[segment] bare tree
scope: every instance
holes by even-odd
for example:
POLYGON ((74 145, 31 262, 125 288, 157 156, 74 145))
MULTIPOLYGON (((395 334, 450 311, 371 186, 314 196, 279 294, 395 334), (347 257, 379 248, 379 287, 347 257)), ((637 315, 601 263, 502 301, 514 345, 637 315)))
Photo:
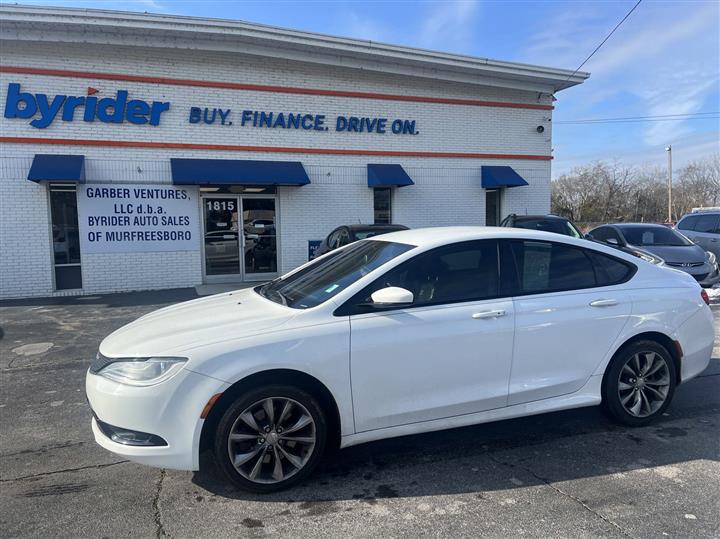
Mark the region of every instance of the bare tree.
MULTIPOLYGON (((595 162, 585 166, 576 168, 552 182, 551 204, 553 213, 565 216, 581 224, 630 221, 645 222, 664 222, 667 214, 667 187, 665 171, 657 167, 625 167, 618 163, 595 162)), ((681 169, 673 186, 673 215, 678 218, 695 207, 720 205, 720 156, 717 155, 688 164, 681 169)))

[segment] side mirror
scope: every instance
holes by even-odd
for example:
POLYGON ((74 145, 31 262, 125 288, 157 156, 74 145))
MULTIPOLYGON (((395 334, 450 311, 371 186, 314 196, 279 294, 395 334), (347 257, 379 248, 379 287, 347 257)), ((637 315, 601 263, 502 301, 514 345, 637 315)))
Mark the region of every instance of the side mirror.
POLYGON ((380 307, 386 307, 408 305, 412 304, 414 299, 413 293, 403 288, 391 286, 378 290, 371 295, 372 305, 380 307))

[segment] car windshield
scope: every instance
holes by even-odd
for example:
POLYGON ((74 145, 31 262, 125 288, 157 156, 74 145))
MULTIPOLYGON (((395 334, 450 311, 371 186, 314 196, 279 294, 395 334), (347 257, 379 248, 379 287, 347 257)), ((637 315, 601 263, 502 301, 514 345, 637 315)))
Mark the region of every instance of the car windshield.
POLYGON ((345 248, 334 251, 312 263, 303 269, 285 277, 281 277, 255 289, 257 293, 269 300, 295 309, 307 309, 318 305, 333 297, 362 277, 415 246, 405 244, 372 240, 365 240, 351 244, 345 248))
POLYGON ((694 244, 682 235, 667 227, 661 226, 647 226, 649 227, 638 226, 628 227, 619 227, 625 237, 628 244, 639 246, 687 246, 694 244))

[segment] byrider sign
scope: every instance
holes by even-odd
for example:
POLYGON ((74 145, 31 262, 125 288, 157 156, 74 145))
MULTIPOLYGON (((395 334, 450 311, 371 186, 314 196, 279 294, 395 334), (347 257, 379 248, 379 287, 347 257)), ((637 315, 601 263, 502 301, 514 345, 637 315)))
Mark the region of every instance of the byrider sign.
POLYGON ((41 129, 46 128, 58 119, 64 122, 74 122, 76 115, 86 122, 96 121, 119 124, 125 122, 140 125, 147 124, 155 126, 160 124, 161 114, 170 109, 170 103, 155 101, 151 103, 138 99, 128 100, 128 90, 118 90, 114 97, 99 98, 94 96, 78 96, 56 95, 50 98, 45 94, 34 94, 27 92, 21 92, 20 84, 10 83, 8 87, 4 116, 10 118, 33 119, 28 123, 33 127, 41 129))
MULTIPOLYGON (((129 90, 117 90, 113 97, 100 97, 93 95, 99 91, 89 87, 87 96, 74 96, 61 94, 50 96, 44 93, 33 93, 26 91, 17 83, 9 83, 4 110, 4 118, 29 120, 29 125, 38 129, 44 129, 56 122, 73 122, 78 120, 114 124, 130 123, 137 125, 159 126, 163 118, 171 110, 171 103, 166 101, 148 101, 130 97, 129 90)), ((261 111, 246 107, 236 109, 217 107, 192 106, 183 114, 189 124, 208 125, 214 124, 237 129, 278 129, 305 132, 309 131, 386 134, 397 135, 420 135, 415 119, 343 115, 329 118, 325 115, 307 111, 261 111)))

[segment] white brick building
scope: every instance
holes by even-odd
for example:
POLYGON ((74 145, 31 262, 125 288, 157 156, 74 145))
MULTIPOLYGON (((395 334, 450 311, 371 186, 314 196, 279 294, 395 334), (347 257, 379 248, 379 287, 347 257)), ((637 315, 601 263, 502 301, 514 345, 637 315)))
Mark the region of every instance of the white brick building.
POLYGON ((391 221, 412 227, 486 223, 512 213, 547 213, 550 203, 551 116, 554 93, 587 79, 588 74, 337 38, 232 21, 100 11, 2 5, 0 9, 0 102, 4 110, 0 132, 0 298, 81 294, 194 286, 201 283, 263 280, 296 267, 308 259, 309 243, 323 238, 336 226, 384 219, 378 206, 389 192, 391 221), (380 170, 379 187, 370 187, 368 164, 400 165, 380 170), (272 115, 271 127, 252 125, 255 111, 272 115), (404 171, 414 184, 394 187, 404 171), (137 207, 151 206, 153 215, 138 214, 137 207), (509 187, 518 176, 529 185, 509 187))

